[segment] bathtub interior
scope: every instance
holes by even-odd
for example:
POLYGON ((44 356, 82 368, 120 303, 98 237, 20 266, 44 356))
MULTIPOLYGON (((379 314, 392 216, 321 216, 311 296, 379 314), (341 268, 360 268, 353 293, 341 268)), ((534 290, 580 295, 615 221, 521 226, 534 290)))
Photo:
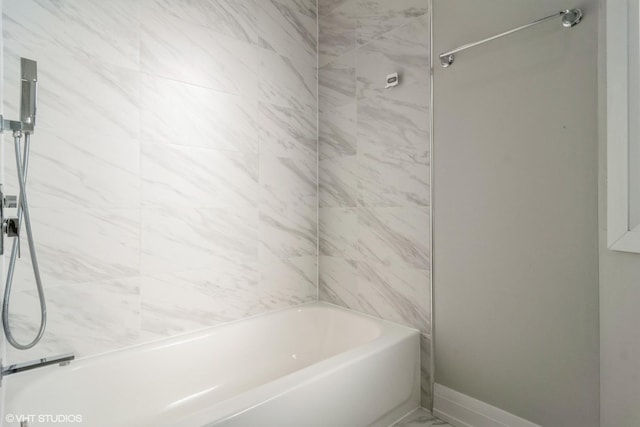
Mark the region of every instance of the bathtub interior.
POLYGON ((259 318, 236 322, 165 341, 140 346, 78 361, 67 367, 51 367, 10 378, 7 408, 10 413, 37 414, 101 414, 106 410, 113 415, 126 414, 127 425, 144 425, 159 414, 187 414, 219 402, 374 341, 381 336, 384 323, 321 303, 314 303, 298 308, 264 315, 259 318))

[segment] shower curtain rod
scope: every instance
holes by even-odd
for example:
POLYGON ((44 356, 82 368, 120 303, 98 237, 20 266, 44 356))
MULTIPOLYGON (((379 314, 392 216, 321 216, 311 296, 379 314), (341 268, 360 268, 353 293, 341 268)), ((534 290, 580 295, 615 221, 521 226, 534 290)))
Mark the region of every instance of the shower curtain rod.
POLYGON ((558 16, 562 17, 562 25, 566 28, 570 28, 578 24, 581 20, 583 16, 581 9, 567 9, 560 12, 537 20, 532 22, 499 34, 479 41, 463 45, 452 50, 443 53, 439 55, 442 66, 446 68, 453 64, 455 58, 455 54, 468 49, 522 30, 546 21, 554 18, 558 16))

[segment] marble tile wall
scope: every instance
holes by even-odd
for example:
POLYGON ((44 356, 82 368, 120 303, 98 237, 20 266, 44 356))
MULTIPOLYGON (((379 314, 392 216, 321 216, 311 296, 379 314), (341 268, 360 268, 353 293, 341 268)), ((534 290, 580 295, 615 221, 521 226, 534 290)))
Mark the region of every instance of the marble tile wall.
MULTIPOLYGON (((49 327, 41 344, 33 351, 7 353, 10 362, 70 351, 82 357, 317 299, 317 21, 315 0, 3 0, 4 69, 4 114, 17 117, 20 55, 39 61, 38 126, 33 139, 28 186, 39 258, 49 306, 49 327)), ((38 324, 37 302, 25 239, 18 264, 10 316, 22 342, 34 333, 38 324)), ((5 138, 5 185, 10 193, 17 191, 12 142, 5 138)))
POLYGON ((431 334, 430 315, 430 167, 429 163, 430 43, 428 0, 319 0, 319 103, 320 237, 320 299, 414 327, 421 330, 423 406, 429 407, 430 347, 431 334), (399 73, 400 85, 392 89, 384 89, 386 74, 399 73))

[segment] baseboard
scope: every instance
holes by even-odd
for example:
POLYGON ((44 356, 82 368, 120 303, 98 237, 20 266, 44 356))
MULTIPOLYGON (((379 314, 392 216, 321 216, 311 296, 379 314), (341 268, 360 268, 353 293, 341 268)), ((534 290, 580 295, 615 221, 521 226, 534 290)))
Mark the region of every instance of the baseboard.
POLYGON ((435 384, 434 393, 434 404, 433 415, 457 427, 542 427, 538 425, 483 402, 448 388, 439 384, 435 384))

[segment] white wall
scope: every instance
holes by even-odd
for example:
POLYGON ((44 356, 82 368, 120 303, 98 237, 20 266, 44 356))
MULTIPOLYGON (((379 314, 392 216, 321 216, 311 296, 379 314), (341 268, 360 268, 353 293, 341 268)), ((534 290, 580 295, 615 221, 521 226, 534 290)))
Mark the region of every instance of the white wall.
MULTIPOLYGON (((634 427, 640 425, 640 268, 640 254, 617 252, 607 249, 606 224, 606 189, 606 106, 603 101, 600 105, 599 136, 599 202, 600 248, 599 259, 600 277, 600 392, 601 426, 634 427)), ((600 2, 601 9, 599 47, 599 77, 600 99, 606 100, 605 27, 604 0, 600 2)))
MULTIPOLYGON (((635 427, 640 424, 640 265, 640 255, 615 252, 606 249, 606 233, 601 229, 600 273, 601 385, 601 426, 635 427)), ((604 215, 604 201, 600 211, 604 215)), ((600 170, 604 175, 604 163, 600 170)), ((601 174, 603 183, 605 176, 601 174)))
MULTIPOLYGON (((33 351, 9 353, 12 362, 69 351, 85 356, 316 299, 317 255, 316 7, 314 0, 223 0, 219 1, 111 0, 9 0, 4 2, 5 111, 8 117, 17 116, 20 55, 39 61, 39 109, 29 177, 29 190, 35 236, 49 307, 49 326, 42 343, 33 351)), ((22 257, 18 265, 11 317, 24 342, 38 325, 37 303, 24 239, 22 257)), ((13 150, 6 142, 6 187, 16 193, 13 150)))
MULTIPOLYGON (((543 426, 596 427, 599 419, 598 370, 597 103, 597 2, 584 0, 568 6, 583 8, 586 16, 581 24, 567 31, 557 19, 457 55, 454 65, 446 70, 436 64, 434 71, 434 217, 435 381, 440 384, 543 426)), ((435 0, 434 5, 434 54, 489 36, 556 12, 560 6, 557 1, 467 0, 435 0)))

